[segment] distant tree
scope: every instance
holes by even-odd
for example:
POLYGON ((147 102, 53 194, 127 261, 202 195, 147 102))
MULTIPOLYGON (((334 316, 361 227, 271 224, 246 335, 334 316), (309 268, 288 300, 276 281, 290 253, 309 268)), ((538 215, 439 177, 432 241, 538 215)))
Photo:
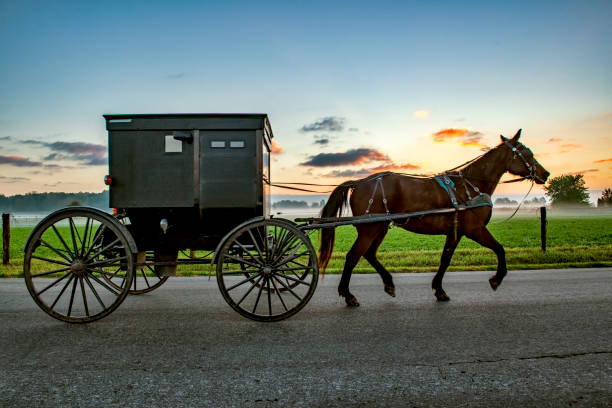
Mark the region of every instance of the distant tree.
POLYGON ((550 199, 553 206, 566 205, 574 205, 589 206, 589 197, 582 173, 577 175, 563 175, 550 179, 548 185, 544 187, 546 194, 550 199))
POLYGON ((539 197, 534 197, 534 198, 530 200, 526 200, 525 203, 526 205, 530 205, 537 206, 546 205, 546 200, 544 197, 538 198, 539 197))
POLYGON ((602 197, 598 198, 597 202, 597 206, 600 207, 607 207, 612 206, 612 188, 606 188, 608 189, 604 189, 602 193, 602 197))
POLYGON ((518 205, 518 203, 516 200, 512 200, 506 197, 500 197, 496 199, 494 204, 497 205, 518 205))
POLYGON ((308 204, 306 201, 288 200, 281 200, 272 204, 272 208, 308 208, 308 204))

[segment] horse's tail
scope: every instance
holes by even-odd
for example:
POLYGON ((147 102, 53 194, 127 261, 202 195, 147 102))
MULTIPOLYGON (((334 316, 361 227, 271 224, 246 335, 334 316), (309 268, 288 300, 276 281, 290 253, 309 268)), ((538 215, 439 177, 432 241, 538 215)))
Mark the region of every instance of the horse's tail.
MULTIPOLYGON (((344 207, 346 206, 349 192, 354 186, 354 181, 349 181, 340 185, 333 190, 327 202, 321 212, 321 217, 325 218, 329 217, 340 216, 344 207)), ((322 228, 320 236, 319 261, 319 269, 322 275, 323 275, 331 257, 333 250, 335 238, 335 227, 329 228, 322 228)))

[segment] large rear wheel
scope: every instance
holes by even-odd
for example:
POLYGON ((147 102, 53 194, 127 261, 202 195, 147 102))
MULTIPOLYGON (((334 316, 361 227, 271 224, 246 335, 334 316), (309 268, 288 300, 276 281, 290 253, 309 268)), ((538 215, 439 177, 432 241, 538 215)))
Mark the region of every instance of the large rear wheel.
POLYGON ((30 294, 41 309, 54 318, 71 323, 86 323, 100 319, 114 311, 125 298, 131 286, 134 270, 134 261, 130 246, 127 230, 109 215, 93 209, 78 208, 60 210, 44 219, 33 231, 25 248, 24 269, 25 281, 30 294))

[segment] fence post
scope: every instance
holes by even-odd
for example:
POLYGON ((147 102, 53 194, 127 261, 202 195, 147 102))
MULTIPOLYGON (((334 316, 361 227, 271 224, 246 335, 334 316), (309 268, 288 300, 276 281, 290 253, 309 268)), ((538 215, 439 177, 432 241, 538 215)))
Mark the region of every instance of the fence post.
POLYGON ((546 217, 546 208, 547 207, 544 206, 540 207, 541 231, 541 248, 544 253, 546 250, 546 222, 547 224, 546 217))
POLYGON ((6 213, 2 213, 2 226, 3 236, 2 240, 3 244, 3 265, 8 265, 10 258, 10 214, 6 213))

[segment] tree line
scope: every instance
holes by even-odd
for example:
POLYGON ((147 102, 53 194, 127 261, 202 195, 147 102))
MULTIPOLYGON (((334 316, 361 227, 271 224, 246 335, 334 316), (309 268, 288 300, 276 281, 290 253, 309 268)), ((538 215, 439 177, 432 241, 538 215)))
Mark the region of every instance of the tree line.
POLYGON ((81 192, 77 193, 52 192, 42 193, 33 192, 19 195, 7 196, 0 194, 0 212, 7 213, 46 213, 70 206, 85 206, 99 208, 104 210, 109 208, 109 190, 98 193, 81 192))

